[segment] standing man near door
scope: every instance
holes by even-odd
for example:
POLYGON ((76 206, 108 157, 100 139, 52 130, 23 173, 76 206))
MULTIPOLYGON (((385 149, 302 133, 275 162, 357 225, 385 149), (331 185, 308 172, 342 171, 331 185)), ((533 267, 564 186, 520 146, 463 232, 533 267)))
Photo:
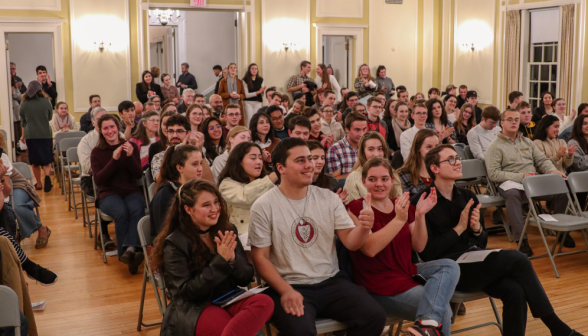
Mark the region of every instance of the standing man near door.
POLYGON ((42 91, 46 93, 50 98, 52 105, 53 109, 55 109, 56 100, 57 98, 56 84, 53 80, 52 82, 45 66, 39 65, 36 69, 37 76, 37 80, 42 84, 42 91))
POLYGON ((16 75, 16 65, 14 62, 10 62, 10 71, 11 75, 15 80, 16 84, 16 88, 20 91, 21 94, 24 94, 26 91, 26 85, 25 85, 20 77, 16 75))
POLYGON ((198 86, 195 77, 190 73, 189 72, 189 64, 185 62, 181 64, 181 68, 182 74, 180 75, 177 83, 176 86, 180 88, 180 94, 182 94, 183 90, 187 88, 189 88, 195 90, 199 87, 198 86))

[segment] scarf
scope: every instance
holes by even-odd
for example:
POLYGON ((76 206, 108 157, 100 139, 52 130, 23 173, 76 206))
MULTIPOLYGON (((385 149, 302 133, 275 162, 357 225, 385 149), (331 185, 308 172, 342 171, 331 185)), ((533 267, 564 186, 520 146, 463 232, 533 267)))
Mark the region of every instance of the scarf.
POLYGON ((57 127, 57 129, 61 130, 62 127, 67 124, 69 129, 73 129, 75 125, 73 124, 69 114, 68 112, 64 118, 62 118, 56 111, 54 117, 57 127))
POLYGON ((400 139, 401 133, 411 127, 411 125, 408 119, 406 119, 404 125, 402 125, 398 122, 397 118, 393 118, 392 121, 392 127, 394 131, 394 135, 396 140, 397 145, 400 145, 400 139))
MULTIPOLYGON (((237 78, 235 75, 234 81, 231 81, 231 77, 229 76, 226 77, 227 83, 227 89, 229 93, 229 94, 235 92, 235 93, 238 91, 237 86, 237 78)), ((229 102, 232 104, 237 104, 239 103, 239 99, 229 98, 229 102)))

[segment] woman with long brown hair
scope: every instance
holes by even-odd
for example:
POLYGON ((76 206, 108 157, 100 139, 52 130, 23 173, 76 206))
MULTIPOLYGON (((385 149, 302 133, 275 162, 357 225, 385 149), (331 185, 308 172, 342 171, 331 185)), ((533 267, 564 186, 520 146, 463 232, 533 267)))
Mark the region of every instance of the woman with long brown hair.
POLYGON ((433 181, 429 174, 425 164, 424 157, 431 149, 439 145, 439 137, 437 133, 430 129, 421 129, 416 134, 408 157, 404 164, 398 171, 404 192, 409 192, 411 197, 421 192, 429 186, 433 181))
POLYGON ((143 114, 134 133, 129 141, 135 143, 140 149, 141 166, 144 170, 149 165, 149 148, 151 144, 157 142, 159 139, 158 133, 159 129, 160 119, 158 112, 154 111, 148 111, 143 114))
POLYGON ((244 84, 245 98, 243 103, 245 124, 247 125, 252 116, 262 107, 263 97, 266 87, 263 79, 259 74, 259 69, 257 64, 251 63, 242 79, 244 84))
POLYGON ((468 146, 467 133, 477 125, 475 116, 474 114, 475 108, 471 103, 466 103, 462 105, 459 114, 454 124, 453 124, 455 131, 456 138, 458 143, 462 143, 468 146))
POLYGON ((230 335, 254 336, 271 316, 273 312, 273 301, 264 294, 257 294, 223 308, 212 304, 214 300, 238 288, 246 286, 250 283, 254 273, 253 267, 248 261, 234 226, 230 224, 227 205, 220 193, 212 183, 204 181, 192 180, 181 186, 174 198, 161 233, 155 238, 151 261, 154 269, 163 273, 171 300, 163 320, 160 334, 163 336, 230 335))
POLYGON ((448 119, 445 110, 443 103, 437 98, 432 98, 427 101, 426 104, 428 112, 428 117, 424 127, 436 131, 439 135, 443 137, 443 143, 453 144, 457 141, 453 125, 448 119))
POLYGON ((316 70, 317 76, 314 81, 318 89, 329 90, 335 92, 336 96, 336 102, 341 102, 341 92, 340 94, 341 89, 339 84, 337 80, 334 76, 329 74, 325 65, 321 63, 322 64, 318 64, 316 70))
POLYGON ((377 88, 377 83, 376 85, 375 80, 372 76, 368 64, 362 64, 359 68, 358 72, 357 77, 354 82, 354 87, 357 94, 360 102, 365 105, 368 99, 372 97, 375 93, 377 88))
POLYGON ((144 104, 152 97, 158 95, 163 101, 164 97, 160 85, 154 82, 154 78, 152 74, 149 70, 145 70, 142 74, 142 81, 136 84, 136 95, 140 102, 144 104))

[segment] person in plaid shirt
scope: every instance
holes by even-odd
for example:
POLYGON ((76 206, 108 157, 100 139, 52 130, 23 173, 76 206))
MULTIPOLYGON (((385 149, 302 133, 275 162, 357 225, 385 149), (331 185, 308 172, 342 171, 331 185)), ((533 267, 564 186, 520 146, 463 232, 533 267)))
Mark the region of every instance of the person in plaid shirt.
POLYGON ((304 83, 306 81, 313 81, 308 75, 311 71, 311 63, 307 61, 302 61, 300 65, 301 70, 299 74, 292 76, 288 81, 287 88, 287 92, 291 92, 293 94, 299 92, 305 93, 309 92, 309 90, 304 83))
POLYGON ((367 119, 362 113, 353 112, 348 114, 345 120, 345 128, 347 133, 346 137, 339 141, 329 148, 327 155, 328 172, 334 177, 338 179, 344 179, 351 173, 357 159, 357 153, 359 140, 367 132, 367 119))

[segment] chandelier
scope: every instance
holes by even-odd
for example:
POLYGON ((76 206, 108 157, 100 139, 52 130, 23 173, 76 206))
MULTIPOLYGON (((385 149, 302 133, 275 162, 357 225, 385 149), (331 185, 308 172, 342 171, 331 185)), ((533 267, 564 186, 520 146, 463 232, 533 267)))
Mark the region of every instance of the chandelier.
POLYGON ((177 24, 180 16, 180 11, 178 10, 165 9, 165 10, 156 9, 154 10, 149 10, 149 23, 154 24, 160 23, 163 27, 170 23, 173 24, 177 24))

